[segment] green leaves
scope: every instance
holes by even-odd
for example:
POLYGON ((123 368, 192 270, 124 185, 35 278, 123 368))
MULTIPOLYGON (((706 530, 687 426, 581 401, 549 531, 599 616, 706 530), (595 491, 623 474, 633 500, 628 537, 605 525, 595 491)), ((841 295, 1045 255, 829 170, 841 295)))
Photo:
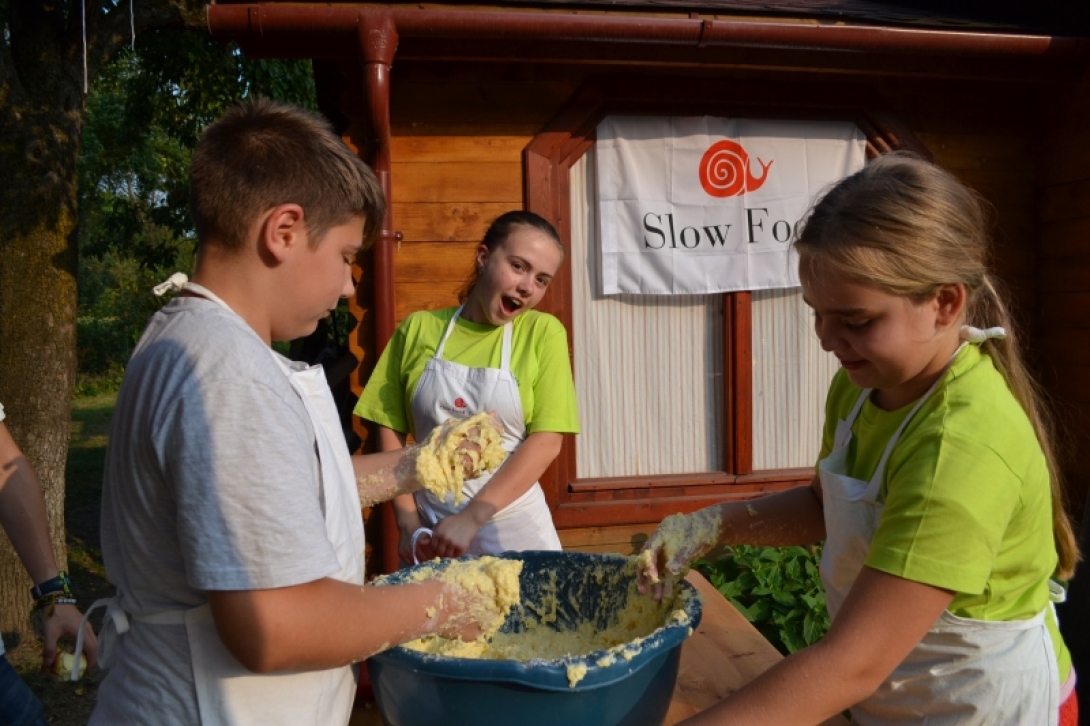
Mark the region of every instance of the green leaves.
POLYGON ((802 547, 768 548, 739 545, 729 549, 727 553, 717 560, 698 560, 694 566, 778 649, 786 655, 814 643, 824 635, 830 625, 819 573, 820 545, 812 550, 802 547))
POLYGON ((161 28, 138 33, 135 50, 125 50, 99 73, 90 87, 78 168, 80 223, 79 314, 77 327, 80 386, 95 385, 95 379, 117 379, 150 315, 164 302, 151 294, 151 287, 176 271, 192 273, 196 242, 188 210, 188 175, 192 150, 204 128, 238 99, 257 94, 316 109, 316 95, 310 61, 247 59, 234 45, 223 49, 205 32, 161 28))

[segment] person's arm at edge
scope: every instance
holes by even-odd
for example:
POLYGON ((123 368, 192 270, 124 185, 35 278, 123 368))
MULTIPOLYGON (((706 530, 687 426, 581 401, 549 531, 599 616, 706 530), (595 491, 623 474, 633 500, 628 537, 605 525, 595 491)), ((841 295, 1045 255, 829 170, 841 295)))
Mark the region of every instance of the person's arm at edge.
POLYGON ((460 513, 446 518, 437 526, 433 543, 437 555, 446 557, 462 555, 477 531, 497 513, 523 495, 529 490, 560 452, 563 435, 555 432, 539 431, 529 435, 510 456, 460 513))
MULTIPOLYGON (((11 436, 5 424, 0 420, 0 524, 8 536, 33 584, 39 584, 56 576, 59 572, 50 540, 45 503, 37 475, 11 436)), ((59 636, 76 638, 82 618, 79 610, 73 605, 56 604, 51 617, 43 617, 43 668, 50 669, 56 656, 56 646, 59 636)), ((97 654, 97 641, 89 625, 85 629, 84 651, 87 656, 89 665, 94 665, 97 654)))
POLYGON ((800 486, 749 500, 721 503, 722 525, 719 535, 719 542, 723 543, 759 546, 781 546, 808 545, 824 540, 826 535, 820 481, 816 475, 807 486, 800 486))
MULTIPOLYGON (((816 475, 808 486, 800 486, 749 500, 723 502, 684 516, 688 518, 699 518, 714 511, 720 523, 712 541, 683 541, 670 562, 666 561, 666 544, 661 527, 648 539, 644 549, 652 554, 645 560, 641 559, 637 576, 639 592, 650 592, 657 600, 669 593, 669 579, 661 577, 664 571, 675 574, 681 573, 690 562, 720 543, 765 546, 809 545, 825 539, 825 532, 820 481, 816 475)), ((705 527, 696 527, 695 533, 705 537, 705 527)))
POLYGON ((375 653, 433 632, 444 632, 451 627, 457 627, 454 603, 456 598, 444 583, 435 580, 398 586, 361 586, 327 578, 286 588, 243 591, 209 591, 209 601, 218 634, 230 653, 246 668, 258 674, 286 670, 319 670, 339 667, 363 660, 375 653), (429 618, 426 611, 435 607, 435 616, 429 618))
POLYGON ((819 642, 784 659, 743 688, 701 713, 681 722, 686 726, 707 726, 745 723, 749 726, 769 726, 819 724, 871 695, 919 642, 952 601, 952 592, 864 567, 826 636, 819 642))

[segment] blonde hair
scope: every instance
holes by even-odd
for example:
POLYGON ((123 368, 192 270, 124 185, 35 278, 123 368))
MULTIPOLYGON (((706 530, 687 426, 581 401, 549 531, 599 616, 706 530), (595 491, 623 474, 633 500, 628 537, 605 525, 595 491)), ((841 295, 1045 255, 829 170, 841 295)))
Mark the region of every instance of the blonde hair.
POLYGON ((836 185, 813 207, 800 227, 794 244, 800 259, 800 272, 821 270, 871 285, 885 292, 921 302, 934 296, 942 284, 963 283, 967 296, 964 324, 982 328, 1001 326, 1007 329, 1006 339, 991 339, 982 344, 1031 422, 1047 463, 1051 483, 1053 531, 1059 561, 1055 575, 1061 579, 1069 579, 1079 558, 1077 541, 1065 507, 1064 487, 1055 444, 1055 424, 1041 388, 1024 363, 1019 334, 1001 293, 1000 285, 989 272, 988 261, 990 221, 986 202, 946 171, 914 156, 900 152, 883 155, 836 185))

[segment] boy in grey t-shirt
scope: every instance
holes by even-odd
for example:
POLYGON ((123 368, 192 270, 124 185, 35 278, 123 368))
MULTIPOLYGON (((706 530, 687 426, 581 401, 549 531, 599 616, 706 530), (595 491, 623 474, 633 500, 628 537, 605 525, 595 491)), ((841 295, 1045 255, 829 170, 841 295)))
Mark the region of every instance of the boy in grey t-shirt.
POLYGON ((354 692, 353 664, 388 646, 438 631, 471 635, 479 631, 466 612, 496 612, 478 593, 433 581, 398 587, 363 587, 363 535, 360 508, 419 487, 412 475, 415 450, 349 457, 324 375, 273 353, 270 341, 304 337, 352 290, 351 263, 383 218, 384 200, 374 176, 319 118, 294 107, 259 100, 235 107, 206 131, 193 155, 190 202, 201 249, 193 282, 152 318, 129 364, 114 417, 104 483, 102 528, 107 577, 119 588, 104 629, 102 660, 111 670, 101 686, 91 724, 346 724, 354 692))

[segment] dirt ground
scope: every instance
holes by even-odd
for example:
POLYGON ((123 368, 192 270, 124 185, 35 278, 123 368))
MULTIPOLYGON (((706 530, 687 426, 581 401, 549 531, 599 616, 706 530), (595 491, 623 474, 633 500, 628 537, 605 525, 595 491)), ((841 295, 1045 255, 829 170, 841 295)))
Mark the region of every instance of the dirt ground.
MULTIPOLYGON (((114 590, 105 579, 100 547, 99 522, 102 470, 110 418, 116 399, 116 394, 104 394, 92 397, 78 398, 73 405, 73 424, 66 476, 66 516, 69 571, 81 610, 85 610, 94 600, 112 595, 114 590)), ((84 726, 94 707, 96 690, 104 674, 98 670, 76 683, 61 682, 52 675, 40 673, 41 650, 39 642, 24 642, 9 650, 8 659, 44 704, 48 723, 58 726, 84 726)), ((92 618, 96 631, 101 627, 101 609, 92 618)))

